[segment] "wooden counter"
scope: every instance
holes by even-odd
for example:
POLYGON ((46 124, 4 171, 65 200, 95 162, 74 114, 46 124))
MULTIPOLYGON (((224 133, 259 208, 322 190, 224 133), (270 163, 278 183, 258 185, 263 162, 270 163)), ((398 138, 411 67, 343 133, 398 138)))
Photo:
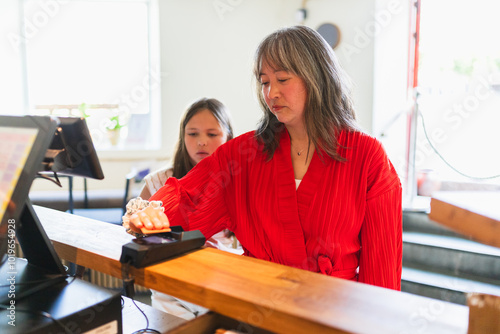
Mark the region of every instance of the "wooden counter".
MULTIPOLYGON (((213 249, 205 248, 148 268, 131 270, 136 277, 136 283, 206 307, 220 314, 257 327, 280 333, 449 333, 467 333, 468 317, 468 307, 326 276, 269 262, 236 255, 213 249)), ((95 221, 40 207, 34 208, 61 258, 121 278, 120 247, 132 239, 120 226, 95 221)))
POLYGON ((494 191, 483 192, 459 191, 453 192, 439 192, 434 194, 431 200, 431 209, 429 214, 429 218, 448 227, 453 230, 476 241, 493 246, 500 247, 500 192, 494 191))

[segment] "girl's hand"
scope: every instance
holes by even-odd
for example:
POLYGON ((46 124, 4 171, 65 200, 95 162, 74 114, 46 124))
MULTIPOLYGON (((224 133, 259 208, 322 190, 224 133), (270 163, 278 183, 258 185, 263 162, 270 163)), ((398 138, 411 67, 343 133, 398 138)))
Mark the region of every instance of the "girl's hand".
POLYGON ((171 231, 169 221, 163 210, 163 207, 155 207, 149 206, 135 213, 130 216, 129 227, 132 231, 136 233, 149 234, 167 232, 171 231))

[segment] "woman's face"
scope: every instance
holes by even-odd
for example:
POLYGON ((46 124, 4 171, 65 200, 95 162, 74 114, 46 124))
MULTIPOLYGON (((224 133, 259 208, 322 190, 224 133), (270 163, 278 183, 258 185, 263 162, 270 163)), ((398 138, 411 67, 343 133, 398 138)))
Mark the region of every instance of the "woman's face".
POLYGON ((189 156, 192 163, 195 165, 204 158, 210 155, 221 145, 227 141, 227 134, 222 129, 219 123, 213 114, 207 109, 202 109, 190 118, 185 127, 184 141, 189 156))
POLYGON ((277 117, 280 122, 284 123, 287 127, 292 126, 303 126, 304 122, 304 113, 307 96, 307 90, 304 81, 299 77, 289 72, 282 70, 275 70, 266 63, 264 63, 260 74, 260 81, 262 89, 262 93, 267 104, 272 113, 277 117))

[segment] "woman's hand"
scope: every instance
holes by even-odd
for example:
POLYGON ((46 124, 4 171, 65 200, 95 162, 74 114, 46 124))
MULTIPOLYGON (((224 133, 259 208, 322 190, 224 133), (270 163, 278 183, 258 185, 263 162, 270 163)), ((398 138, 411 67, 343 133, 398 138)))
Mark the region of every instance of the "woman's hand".
POLYGON ((132 231, 136 233, 149 234, 165 232, 170 232, 170 227, 169 221, 163 210, 163 207, 155 207, 149 206, 135 213, 130 216, 129 227, 132 231))

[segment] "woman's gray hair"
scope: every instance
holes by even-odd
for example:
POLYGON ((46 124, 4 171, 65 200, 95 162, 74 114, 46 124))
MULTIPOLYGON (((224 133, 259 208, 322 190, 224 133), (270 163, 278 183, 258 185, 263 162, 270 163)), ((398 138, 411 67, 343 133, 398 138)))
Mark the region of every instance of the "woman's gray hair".
POLYGON ((260 81, 263 66, 267 64, 273 69, 288 71, 301 78, 305 83, 307 90, 307 97, 304 116, 306 128, 311 142, 318 148, 322 149, 331 157, 338 160, 343 160, 337 152, 337 136, 340 130, 360 130, 355 119, 355 114, 350 94, 350 81, 340 66, 336 56, 331 48, 319 33, 312 29, 305 26, 294 26, 276 31, 263 40, 256 51, 254 63, 254 74, 258 99, 264 114, 259 124, 256 136, 264 144, 264 148, 270 159, 278 145, 278 136, 283 128, 283 124, 279 122, 269 109, 264 98, 260 81))

